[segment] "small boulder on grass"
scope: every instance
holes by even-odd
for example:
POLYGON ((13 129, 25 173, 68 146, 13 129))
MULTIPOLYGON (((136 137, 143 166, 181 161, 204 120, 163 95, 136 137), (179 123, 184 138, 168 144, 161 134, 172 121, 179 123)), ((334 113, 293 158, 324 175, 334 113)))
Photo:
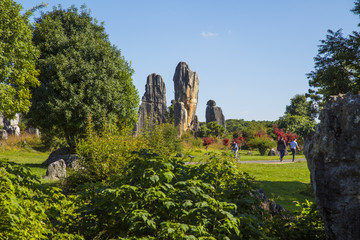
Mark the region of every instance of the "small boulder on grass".
POLYGON ((278 150, 277 152, 277 150, 273 148, 269 151, 268 156, 279 156, 280 154, 278 150))
POLYGON ((66 178, 66 165, 64 160, 62 159, 59 160, 50 164, 48 167, 46 174, 45 179, 57 180, 61 179, 66 178))
POLYGON ((68 147, 62 147, 64 148, 60 148, 54 151, 49 155, 48 159, 43 162, 42 164, 46 165, 50 165, 52 163, 57 161, 61 159, 65 161, 67 167, 76 169, 78 166, 78 158, 77 154, 74 154, 72 153, 70 148, 68 147))

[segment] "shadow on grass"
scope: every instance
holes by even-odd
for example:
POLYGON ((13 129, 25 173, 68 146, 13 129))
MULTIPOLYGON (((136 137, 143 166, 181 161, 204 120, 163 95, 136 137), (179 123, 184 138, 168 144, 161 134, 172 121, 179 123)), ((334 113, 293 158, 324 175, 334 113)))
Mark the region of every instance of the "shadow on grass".
POLYGON ((42 152, 44 153, 49 151, 50 150, 49 147, 46 146, 42 144, 37 145, 30 147, 34 150, 38 152, 42 152))
POLYGON ((301 209, 296 206, 296 202, 302 203, 306 201, 304 200, 314 201, 313 191, 310 183, 304 183, 296 181, 292 181, 288 182, 284 181, 283 182, 277 181, 255 181, 259 187, 264 190, 268 198, 274 200, 278 204, 284 207, 290 211, 296 211, 301 209))
POLYGON ((47 166, 43 164, 33 164, 27 163, 22 165, 25 166, 29 168, 34 168, 47 169, 47 166))

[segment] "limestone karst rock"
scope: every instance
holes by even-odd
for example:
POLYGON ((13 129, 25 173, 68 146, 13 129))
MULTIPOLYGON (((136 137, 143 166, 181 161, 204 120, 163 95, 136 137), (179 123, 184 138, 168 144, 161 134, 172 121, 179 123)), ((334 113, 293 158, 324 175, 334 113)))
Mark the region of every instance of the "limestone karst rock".
POLYGON ((311 181, 314 191, 317 204, 325 224, 325 228, 327 239, 360 239, 360 95, 349 94, 334 96, 327 101, 326 105, 320 114, 320 122, 317 126, 314 135, 305 140, 304 147, 304 152, 307 159, 308 165, 311 175, 311 181))
POLYGON ((207 102, 206 115, 206 123, 212 122, 214 121, 226 128, 225 118, 223 114, 222 110, 220 107, 216 106, 216 102, 214 100, 210 100, 207 102))
POLYGON ((64 160, 62 159, 52 163, 49 165, 47 170, 46 175, 44 178, 47 179, 57 180, 66 178, 66 165, 64 160))
POLYGON ((19 113, 15 114, 15 115, 14 119, 9 120, 3 117, 3 116, 0 112, 0 119, 1 123, 0 124, 3 128, 9 135, 13 135, 18 136, 20 135, 20 129, 18 125, 19 125, 20 121, 20 115, 19 113))
POLYGON ((199 83, 199 78, 196 72, 194 72, 189 68, 188 64, 184 62, 181 62, 177 65, 173 79, 174 83, 175 96, 174 115, 174 121, 176 126, 179 126, 180 135, 184 132, 188 130, 195 132, 198 131, 198 121, 196 115, 195 116, 198 101, 199 83))
POLYGON ((161 76, 157 74, 153 73, 147 77, 147 82, 145 86, 145 92, 142 98, 142 102, 139 108, 138 118, 138 122, 136 126, 136 131, 141 131, 147 123, 151 123, 156 122, 159 124, 166 122, 166 114, 167 110, 166 97, 166 91, 165 84, 161 76))

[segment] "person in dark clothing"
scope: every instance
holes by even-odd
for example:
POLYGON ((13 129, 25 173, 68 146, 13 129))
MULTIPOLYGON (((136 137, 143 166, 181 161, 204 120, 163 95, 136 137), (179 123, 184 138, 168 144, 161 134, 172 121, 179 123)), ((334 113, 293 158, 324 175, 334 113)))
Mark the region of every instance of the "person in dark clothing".
POLYGON ((282 162, 283 158, 284 157, 286 148, 287 148, 286 143, 283 137, 280 137, 280 139, 277 144, 277 149, 280 153, 280 162, 282 162))

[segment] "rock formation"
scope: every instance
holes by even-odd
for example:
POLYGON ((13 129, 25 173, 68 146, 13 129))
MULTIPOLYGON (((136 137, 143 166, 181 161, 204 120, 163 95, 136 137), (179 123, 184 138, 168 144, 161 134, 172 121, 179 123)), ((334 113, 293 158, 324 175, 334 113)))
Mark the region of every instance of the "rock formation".
POLYGON ((11 120, 9 120, 3 117, 3 116, 1 113, 0 120, 0 124, 6 132, 10 135, 14 135, 19 136, 20 134, 20 129, 18 125, 19 125, 20 121, 20 115, 18 112, 15 116, 15 118, 11 120))
POLYGON ((167 110, 166 97, 166 91, 165 84, 161 76, 154 73, 147 76, 147 82, 145 86, 145 92, 142 98, 142 102, 139 108, 139 113, 138 122, 136 127, 136 131, 139 131, 144 128, 147 123, 151 123, 156 122, 159 124, 166 122, 166 114, 167 110))
POLYGON ((59 160, 50 164, 48 167, 46 174, 45 179, 59 180, 60 179, 66 178, 66 165, 64 160, 62 159, 59 160))
POLYGON ((223 114, 222 110, 220 107, 216 106, 216 102, 214 100, 210 100, 207 102, 206 115, 206 123, 212 122, 214 121, 226 128, 225 118, 223 114))
POLYGON ((77 169, 79 167, 78 160, 78 155, 76 154, 71 153, 71 149, 68 147, 62 147, 64 148, 60 148, 52 152, 49 156, 42 164, 47 165, 49 165, 62 159, 65 163, 68 168, 73 168, 77 169))
POLYGON ((175 96, 174 115, 174 120, 175 126, 179 126, 180 135, 184 132, 188 130, 194 132, 198 131, 199 124, 196 115, 195 116, 198 101, 199 83, 199 79, 197 73, 192 71, 189 67, 187 63, 181 62, 177 65, 173 79, 174 83, 175 96))
POLYGON ((325 224, 325 228, 327 239, 360 239, 360 95, 347 94, 343 95, 333 96, 327 103, 320 115, 320 122, 317 127, 314 135, 305 140, 304 147, 304 152, 308 162, 308 166, 311 174, 311 182, 313 186, 316 201, 325 224))

